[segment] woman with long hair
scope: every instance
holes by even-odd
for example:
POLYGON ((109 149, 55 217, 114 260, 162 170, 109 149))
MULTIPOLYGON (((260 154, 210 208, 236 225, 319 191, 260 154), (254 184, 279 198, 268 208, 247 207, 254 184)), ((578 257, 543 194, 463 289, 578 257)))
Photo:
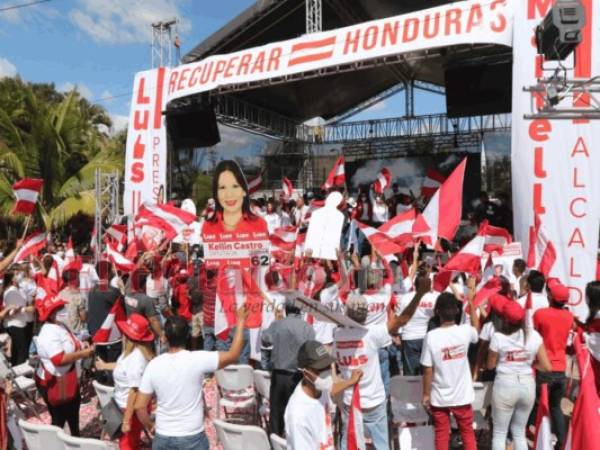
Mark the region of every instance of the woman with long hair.
POLYGON ((119 449, 124 450, 136 450, 140 448, 140 441, 142 430, 142 425, 136 415, 134 408, 140 382, 145 369, 149 361, 154 357, 153 346, 154 335, 146 318, 139 314, 134 313, 125 321, 117 321, 117 326, 123 334, 123 351, 116 363, 107 363, 98 358, 95 365, 98 370, 112 370, 115 385, 114 400, 123 413, 122 434, 119 441, 119 449))
POLYGON ((526 425, 535 401, 536 386, 533 366, 537 361, 536 370, 550 371, 552 367, 545 350, 542 338, 537 331, 527 328, 525 310, 516 302, 500 295, 494 295, 490 300, 490 305, 500 318, 500 323, 490 341, 487 363, 488 370, 496 369, 496 377, 494 381, 492 396, 492 409, 493 429, 492 450, 505 450, 509 425, 512 434, 514 450, 528 450, 525 434, 526 425))
POLYGON ((66 421, 73 436, 79 436, 79 411, 81 400, 77 364, 81 359, 88 358, 94 353, 94 349, 79 341, 71 330, 55 317, 63 309, 66 304, 64 300, 48 296, 36 306, 38 312, 39 320, 44 323, 37 338, 37 349, 41 364, 36 371, 36 384, 41 395, 48 407, 52 420, 52 424, 62 429, 66 421))
POLYGON ((586 295, 586 300, 589 310, 589 314, 585 324, 586 336, 586 340, 591 356, 592 367, 594 371, 597 391, 600 392, 600 281, 594 281, 587 284, 585 293, 586 295))

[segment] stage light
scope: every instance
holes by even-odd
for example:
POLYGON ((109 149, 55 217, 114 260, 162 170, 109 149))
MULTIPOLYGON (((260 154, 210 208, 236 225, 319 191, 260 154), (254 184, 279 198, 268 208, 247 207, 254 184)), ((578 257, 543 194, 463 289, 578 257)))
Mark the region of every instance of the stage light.
POLYGON ((558 0, 541 23, 536 30, 536 39, 539 54, 543 54, 547 61, 553 61, 564 60, 572 53, 582 40, 582 30, 586 24, 585 11, 580 0, 558 0))

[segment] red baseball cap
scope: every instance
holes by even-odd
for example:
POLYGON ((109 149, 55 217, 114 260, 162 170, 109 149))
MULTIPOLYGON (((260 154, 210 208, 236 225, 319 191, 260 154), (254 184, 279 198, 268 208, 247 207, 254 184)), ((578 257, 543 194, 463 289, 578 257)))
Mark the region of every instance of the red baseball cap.
POLYGON ((116 321, 116 325, 122 333, 132 341, 148 342, 152 342, 155 336, 151 330, 148 320, 140 314, 134 313, 126 320, 120 321, 116 321))
POLYGON ((50 315, 56 310, 63 307, 66 303, 65 301, 59 298, 54 297, 47 295, 42 301, 36 304, 37 313, 38 311, 39 320, 43 322, 47 320, 50 315))
POLYGON ((516 301, 507 301, 503 306, 503 307, 499 314, 503 319, 512 324, 516 324, 522 322, 525 317, 526 313, 524 308, 519 305, 516 301))
POLYGON ((566 303, 569 299, 570 295, 569 290, 566 286, 561 283, 559 279, 555 278, 552 278, 547 281, 548 290, 553 300, 560 303, 566 303))

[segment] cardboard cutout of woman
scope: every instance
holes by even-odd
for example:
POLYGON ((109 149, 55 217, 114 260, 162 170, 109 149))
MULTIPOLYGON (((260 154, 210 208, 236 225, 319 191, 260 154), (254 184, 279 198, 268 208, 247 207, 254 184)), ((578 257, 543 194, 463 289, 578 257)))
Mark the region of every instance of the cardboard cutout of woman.
POLYGON ((219 274, 217 291, 222 304, 215 307, 223 307, 228 324, 218 324, 219 317, 215 316, 215 332, 219 334, 219 328, 234 324, 236 306, 244 302, 252 309, 246 323, 248 328, 259 327, 261 322, 262 298, 258 289, 252 287, 256 285, 250 270, 269 266, 269 236, 266 222, 251 212, 248 185, 242 170, 235 161, 226 160, 220 162, 215 169, 212 184, 213 196, 216 200, 214 215, 205 221, 202 227, 202 237, 207 267, 218 268, 219 274), (232 275, 232 269, 236 269, 237 276, 232 275))

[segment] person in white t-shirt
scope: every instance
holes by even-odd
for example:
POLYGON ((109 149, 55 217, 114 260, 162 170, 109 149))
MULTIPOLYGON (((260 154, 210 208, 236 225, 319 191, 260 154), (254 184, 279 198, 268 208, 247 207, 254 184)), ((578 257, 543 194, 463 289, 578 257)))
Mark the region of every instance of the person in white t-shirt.
POLYGON ((528 329, 532 330, 534 328, 533 323, 533 316, 538 309, 545 308, 549 306, 547 295, 544 293, 544 289, 546 281, 544 275, 540 272, 536 270, 532 270, 527 274, 526 291, 526 295, 519 298, 518 301, 519 305, 526 310, 526 322, 528 329))
POLYGON ((281 227, 281 217, 275 209, 275 205, 273 201, 269 201, 267 204, 267 213, 264 218, 267 224, 269 234, 273 234, 274 230, 281 227))
POLYGON ((488 369, 496 368, 492 397, 492 409, 493 429, 492 450, 505 450, 509 426, 511 431, 514 450, 528 450, 526 438, 526 425, 535 401, 536 388, 533 365, 537 361, 537 370, 551 371, 552 367, 545 350, 542 338, 537 331, 528 328, 525 321, 526 312, 518 303, 499 295, 494 295, 490 300, 490 305, 503 320, 491 339, 487 363, 488 369))
POLYGON ((11 339, 11 362, 12 366, 21 364, 27 361, 30 342, 28 338, 27 327, 28 320, 31 314, 35 310, 33 306, 27 304, 27 299, 25 295, 18 287, 19 281, 18 275, 23 275, 19 272, 11 270, 4 273, 3 282, 3 306, 11 310, 4 320, 4 325, 11 339))
MULTIPOLYGON (((472 403, 474 399, 474 393, 468 357, 469 345, 477 343, 479 322, 477 314, 470 314, 471 324, 457 325, 455 319, 460 310, 459 302, 453 294, 443 292, 437 299, 435 310, 440 320, 440 326, 428 332, 425 338, 420 362, 423 367, 423 406, 430 411, 433 418, 435 433, 435 450, 448 450, 450 439, 450 415, 454 416, 460 432, 465 450, 477 450, 476 441, 472 426, 473 422, 472 403)), ((470 309, 474 310, 471 299, 469 297, 470 309)))
POLYGON ((123 413, 122 434, 119 440, 119 446, 121 450, 139 449, 142 430, 142 426, 134 410, 135 403, 142 377, 147 364, 154 356, 153 347, 154 335, 146 318, 139 314, 134 313, 126 320, 117 321, 116 324, 123 335, 123 352, 115 363, 107 363, 97 357, 96 366, 97 370, 112 370, 114 382, 114 400, 123 413))
POLYGON ((147 366, 141 381, 135 405, 136 414, 142 425, 154 435, 152 450, 187 449, 209 450, 209 443, 204 430, 204 412, 202 398, 202 382, 205 375, 237 362, 244 346, 244 325, 249 313, 245 306, 237 310, 237 325, 230 349, 226 352, 186 351, 185 347, 190 333, 188 322, 179 316, 172 316, 167 319, 163 330, 169 347, 168 352, 152 360, 147 366), (148 412, 148 407, 153 396, 157 399, 156 422, 152 421, 148 412))
MULTIPOLYGON (((402 326, 410 320, 422 298, 431 289, 431 280, 427 277, 416 279, 417 290, 412 301, 398 316, 394 316, 385 323, 371 325, 367 327, 356 328, 352 327, 339 327, 335 330, 334 337, 333 354, 343 377, 348 379, 351 370, 360 369, 364 372, 359 385, 364 427, 368 430, 373 442, 373 447, 379 450, 389 448, 386 393, 384 389, 379 360, 379 350, 389 344, 390 338, 402 326)), ((358 294, 349 297, 346 303, 346 315, 359 324, 364 325, 368 316, 368 305, 366 299, 358 294)), ((346 450, 346 440, 348 425, 348 415, 353 393, 349 390, 345 390, 343 400, 343 436, 341 446, 342 450, 346 450)))
POLYGON ((358 370, 353 371, 349 379, 334 383, 331 371, 331 367, 335 360, 322 344, 314 340, 309 340, 300 347, 297 358, 299 368, 302 373, 302 380, 296 387, 287 405, 284 416, 287 450, 305 450, 309 449, 328 450, 335 450, 332 430, 331 409, 331 397, 355 385, 362 378, 362 371, 358 370))

